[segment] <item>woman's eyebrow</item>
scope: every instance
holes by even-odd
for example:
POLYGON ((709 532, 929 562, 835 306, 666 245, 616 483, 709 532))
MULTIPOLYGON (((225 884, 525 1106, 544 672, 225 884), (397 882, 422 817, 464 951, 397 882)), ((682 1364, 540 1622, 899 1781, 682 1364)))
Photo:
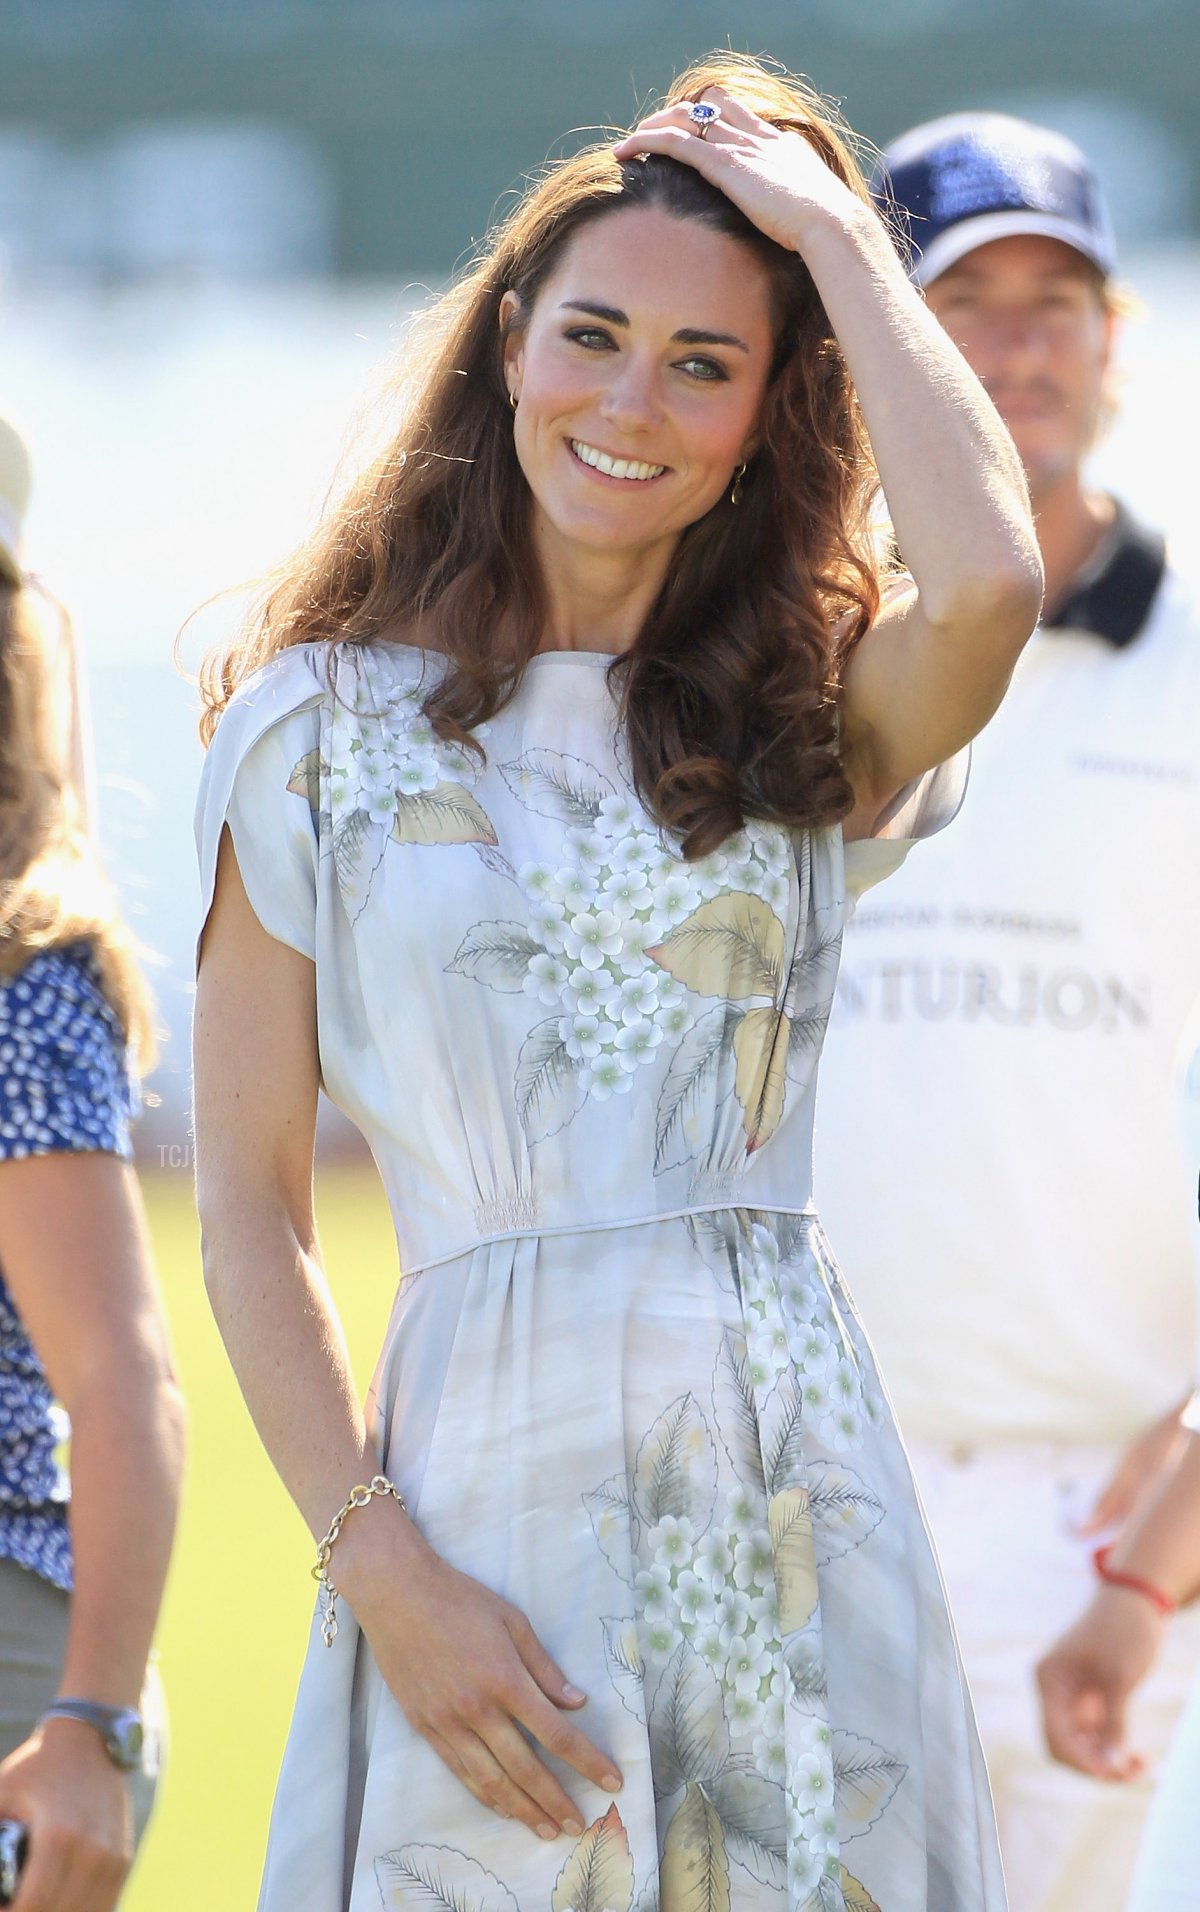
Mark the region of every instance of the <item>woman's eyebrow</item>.
MULTIPOLYGON (((683 328, 672 334, 672 342, 689 345, 722 345, 736 347, 749 355, 750 347, 739 336, 693 328, 683 328)), ((588 301, 563 301, 559 309, 578 311, 618 327, 628 328, 630 324, 629 316, 619 309, 588 301)))

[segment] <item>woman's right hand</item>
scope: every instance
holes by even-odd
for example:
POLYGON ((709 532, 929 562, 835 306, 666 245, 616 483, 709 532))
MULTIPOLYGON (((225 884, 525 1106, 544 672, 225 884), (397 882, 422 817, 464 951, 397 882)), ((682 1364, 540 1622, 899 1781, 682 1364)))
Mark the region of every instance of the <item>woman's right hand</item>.
POLYGON ((455 1569, 422 1543, 406 1558, 402 1572, 381 1572, 375 1555, 372 1570, 346 1579, 347 1597, 376 1657, 383 1677, 410 1722, 473 1795, 502 1818, 516 1818, 545 1840, 583 1832, 583 1817, 524 1734, 606 1792, 618 1792, 623 1780, 613 1764, 564 1713, 584 1706, 587 1696, 571 1685, 539 1641, 526 1617, 513 1605, 455 1569))
POLYGON ((41 1726, 0 1765, 0 1817, 22 1821, 29 1830, 29 1854, 12 1906, 14 1912, 113 1912, 133 1859, 130 1803, 126 1778, 110 1759, 94 1727, 76 1720, 54 1719, 41 1726))

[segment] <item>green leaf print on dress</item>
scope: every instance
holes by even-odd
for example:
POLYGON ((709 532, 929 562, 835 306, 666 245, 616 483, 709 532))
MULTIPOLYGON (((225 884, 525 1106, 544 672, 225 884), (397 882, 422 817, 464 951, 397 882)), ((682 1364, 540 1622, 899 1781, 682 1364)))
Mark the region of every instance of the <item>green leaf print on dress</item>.
POLYGON ((639 1530, 629 1499, 627 1477, 623 1471, 583 1496, 596 1538, 609 1564, 621 1579, 629 1581, 633 1572, 632 1561, 639 1530))
POLYGON ((440 782, 427 792, 406 793, 397 789, 390 835, 400 844, 446 845, 478 843, 490 846, 497 845, 497 837, 487 815, 469 792, 453 782, 440 782))
POLYGON ((295 764, 286 787, 289 792, 305 798, 315 819, 319 816, 320 808, 321 781, 329 772, 318 747, 308 752, 295 764))
POLYGON ((784 831, 751 823, 714 854, 693 864, 602 771, 580 759, 542 747, 498 767, 509 791, 525 808, 566 824, 562 864, 526 862, 515 872, 529 909, 529 925, 479 922, 463 938, 447 970, 511 993, 519 985, 552 1014, 531 1029, 519 1054, 514 1085, 519 1117, 530 1142, 544 1141, 573 1120, 586 1101, 628 1093, 640 1068, 668 1060, 657 1108, 655 1172, 682 1165, 700 1152, 710 1111, 735 1096, 742 1109, 747 1155, 763 1145, 777 1128, 796 1058, 818 1047, 828 1002, 806 1008, 798 1002, 806 959, 786 967, 786 918, 791 898, 792 846, 784 831), (718 997, 720 1006, 695 1016, 690 997, 718 997))
POLYGON ((633 1867, 628 1838, 617 1808, 613 1804, 604 1816, 583 1833, 559 1875, 552 1897, 552 1912, 625 1912, 632 1900, 634 1888, 633 1867))
MULTIPOLYGON (((410 1845, 375 1859, 375 1872, 384 1912, 534 1912, 534 1908, 521 1905, 496 1876, 457 1848, 410 1845)), ((546 1912, 631 1912, 634 1894, 633 1862, 627 1833, 615 1803, 578 1837, 556 1880, 546 1912)))
MULTIPOLYGON (((698 1116, 707 1086, 732 1059, 732 1092, 741 1110, 747 1157, 769 1142, 782 1117, 790 1080, 803 1080, 821 1046, 841 940, 841 929, 818 935, 814 948, 799 947, 785 974, 785 926, 763 895, 731 890, 700 905, 647 953, 696 995, 722 997, 723 1009, 709 1012, 703 1041, 674 1055, 659 1100, 656 1167, 675 1165, 683 1138, 698 1148, 700 1136, 688 1137, 688 1115, 698 1116), (760 996, 769 1001, 739 1009, 760 996)), ((806 837, 801 839, 799 929, 806 936, 811 853, 806 837)))
POLYGON ((841 1906, 835 1905, 835 1912, 882 1912, 884 1911, 862 1884, 851 1876, 844 1867, 841 1867, 839 1881, 842 1897, 841 1906))
POLYGON ((523 1912, 514 1897, 495 1876, 469 1856, 454 1849, 424 1845, 410 1845, 394 1853, 383 1854, 374 1861, 384 1912, 478 1912, 523 1912))
POLYGON ((690 1786, 668 1829, 660 1871, 661 1912, 731 1912, 730 1880, 723 1825, 715 1808, 700 1786, 690 1786))
MULTIPOLYGON (((362 912, 388 843, 434 847, 469 845, 490 859, 497 855, 497 837, 489 817, 466 786, 479 776, 479 765, 467 751, 438 738, 422 709, 422 686, 396 684, 383 660, 364 646, 342 646, 342 661, 353 669, 353 690, 348 699, 341 691, 332 699, 327 762, 319 750, 306 753, 293 768, 286 788, 305 798, 321 822, 321 801, 327 800, 329 826, 322 845, 332 854, 340 888, 352 921, 362 912)), ((474 734, 483 741, 489 728, 481 724, 474 734)))
POLYGON ((680 1398, 660 1416, 641 1444, 634 1471, 633 1504, 644 1525, 664 1537, 660 1542, 669 1554, 679 1543, 679 1538, 685 1531, 689 1539, 704 1533, 712 1519, 717 1483, 717 1460, 707 1424, 691 1394, 680 1398))
POLYGON ((735 1899, 738 1871, 789 1894, 801 1912, 824 1912, 863 1890, 841 1864, 844 1849, 886 1813, 907 1771, 904 1761, 864 1733, 833 1728, 829 1722, 821 1611, 821 1576, 868 1542, 886 1515, 880 1498, 835 1449, 861 1446, 872 1387, 805 1218, 732 1210, 693 1234, 732 1270, 747 1334, 723 1329, 713 1363, 711 1413, 690 1393, 665 1406, 638 1446, 629 1491, 618 1475, 584 1495, 598 1545, 626 1588, 632 1571, 633 1616, 603 1621, 608 1674, 626 1709, 647 1721, 654 1786, 667 1822, 660 1861, 661 1909, 735 1899), (858 1393, 838 1381, 848 1368, 858 1393))
POLYGON ((715 1779, 729 1763, 730 1745, 720 1685, 709 1667, 684 1643, 679 1646, 660 1676, 648 1714, 651 1756, 656 1795, 666 1798, 688 1783, 715 1779))
POLYGON ((582 760, 547 749, 533 749, 520 759, 501 767, 501 773, 512 792, 528 809, 571 825, 589 824, 595 821, 605 800, 616 797, 614 786, 608 777, 582 760))

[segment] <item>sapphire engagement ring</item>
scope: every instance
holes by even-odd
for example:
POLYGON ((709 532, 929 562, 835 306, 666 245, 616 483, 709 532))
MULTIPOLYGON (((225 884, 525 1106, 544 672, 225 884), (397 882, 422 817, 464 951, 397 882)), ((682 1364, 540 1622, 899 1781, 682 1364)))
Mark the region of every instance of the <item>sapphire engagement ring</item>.
POLYGON ((718 108, 709 102, 700 101, 689 104, 688 113, 699 138, 704 139, 713 125, 720 117, 718 108))

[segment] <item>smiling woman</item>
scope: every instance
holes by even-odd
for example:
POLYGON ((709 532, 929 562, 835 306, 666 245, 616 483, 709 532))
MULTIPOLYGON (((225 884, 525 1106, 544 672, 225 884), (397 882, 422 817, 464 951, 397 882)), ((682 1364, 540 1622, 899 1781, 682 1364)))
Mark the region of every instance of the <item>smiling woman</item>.
POLYGON ((198 834, 206 911, 196 1005, 196 1158, 209 1292, 258 1427, 317 1540, 322 1594, 272 1824, 260 1912, 416 1912, 1002 1912, 1003 1889, 982 1764, 935 1564, 885 1394, 810 1200, 814 1082, 850 899, 954 814, 964 767, 953 756, 991 712, 1037 609, 1038 569, 1019 466, 981 390, 908 284, 833 117, 804 83, 727 54, 688 71, 634 135, 564 162, 533 188, 436 313, 399 435, 278 582, 241 648, 211 660, 198 834), (310 1202, 318 1084, 368 1135, 395 1217, 403 1275, 366 1411, 360 1411, 321 1268, 310 1202), (879 482, 867 421, 914 588, 883 592, 868 520, 879 482))
MULTIPOLYGON (((214 663, 205 680, 214 714, 243 676, 288 642, 405 637, 450 659, 425 708, 439 733, 462 743, 512 695, 528 657, 546 646, 619 651, 635 783, 663 822, 681 830, 690 852, 712 849, 751 813, 793 824, 828 822, 850 809, 852 792, 837 759, 834 706, 839 663, 878 609, 877 561, 868 523, 877 480, 849 376, 810 273, 796 251, 774 242, 717 186, 674 160, 643 155, 620 162, 609 146, 588 150, 550 171, 497 232, 474 267, 428 317, 425 337, 400 369, 408 408, 396 438, 280 579, 247 643, 214 663), (587 628, 556 627, 559 575, 571 549, 601 566, 587 628), (665 467, 639 482, 603 469, 605 461, 665 467), (605 611, 614 596, 623 603, 616 628, 605 611), (631 559, 638 573, 632 596, 625 587, 631 559)), ((679 77, 673 98, 735 72, 745 95, 757 86, 782 123, 803 129, 862 206, 866 195, 846 139, 814 93, 748 66, 720 62, 679 77)))

